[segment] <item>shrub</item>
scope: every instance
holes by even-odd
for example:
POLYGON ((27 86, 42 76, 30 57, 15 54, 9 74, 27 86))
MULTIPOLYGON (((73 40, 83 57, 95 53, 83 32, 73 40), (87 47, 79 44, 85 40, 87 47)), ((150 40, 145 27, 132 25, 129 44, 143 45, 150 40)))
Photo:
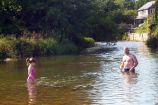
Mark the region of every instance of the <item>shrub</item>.
POLYGON ((16 43, 15 38, 9 37, 1 37, 0 40, 0 59, 4 59, 8 57, 15 57, 15 41, 16 43))
POLYGON ((80 40, 80 46, 85 47, 91 47, 95 45, 95 40, 93 38, 87 37, 82 37, 80 40))
POLYGON ((153 35, 158 37, 158 26, 156 27, 155 28, 152 34, 153 34, 153 35))
MULTIPOLYGON (((0 59, 2 59, 2 60, 8 57, 17 57, 34 56, 40 56, 38 55, 44 56, 64 54, 75 54, 79 51, 77 46, 73 43, 67 40, 62 43, 57 43, 57 41, 52 38, 47 38, 43 39, 43 38, 37 40, 32 38, 19 38, 17 39, 13 37, 0 37, 0 59)), ((87 39, 85 40, 89 43, 91 43, 93 42, 89 39, 87 39)))
POLYGON ((135 29, 135 32, 140 33, 149 33, 150 31, 150 26, 152 18, 153 17, 148 17, 143 24, 135 29))
POLYGON ((155 36, 152 37, 146 41, 146 44, 149 46, 147 47, 156 48, 158 47, 158 37, 153 37, 155 36))
POLYGON ((129 40, 128 33, 124 33, 126 34, 119 35, 117 36, 117 40, 129 40))
POLYGON ((56 48, 55 52, 56 50, 56 54, 60 55, 67 54, 77 54, 78 50, 78 48, 74 43, 70 42, 66 41, 68 42, 62 42, 64 43, 57 44, 56 48))
POLYGON ((43 55, 51 55, 56 53, 55 49, 56 51, 56 46, 57 42, 52 38, 48 38, 46 39, 41 39, 38 41, 38 45, 40 50, 40 54, 43 55))
POLYGON ((22 38, 18 40, 17 39, 16 46, 16 56, 24 57, 25 56, 32 56, 33 55, 34 45, 29 39, 26 39, 22 38))

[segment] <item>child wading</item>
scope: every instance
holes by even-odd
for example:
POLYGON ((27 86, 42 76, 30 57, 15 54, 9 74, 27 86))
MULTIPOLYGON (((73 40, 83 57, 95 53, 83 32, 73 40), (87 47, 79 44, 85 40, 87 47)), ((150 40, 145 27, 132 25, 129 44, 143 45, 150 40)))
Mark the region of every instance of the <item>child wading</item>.
POLYGON ((27 58, 26 61, 28 68, 28 73, 27 82, 30 83, 35 83, 36 71, 36 70, 35 66, 36 62, 35 58, 31 57, 32 58, 27 58))

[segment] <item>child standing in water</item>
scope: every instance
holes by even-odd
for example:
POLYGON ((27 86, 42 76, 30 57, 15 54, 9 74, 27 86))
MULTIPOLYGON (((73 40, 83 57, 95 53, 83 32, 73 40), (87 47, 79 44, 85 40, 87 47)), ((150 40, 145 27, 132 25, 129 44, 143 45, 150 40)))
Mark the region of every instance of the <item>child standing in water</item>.
POLYGON ((30 83, 35 83, 36 71, 36 70, 35 66, 36 62, 35 58, 31 57, 32 58, 27 58, 26 61, 28 68, 28 75, 27 82, 30 83))

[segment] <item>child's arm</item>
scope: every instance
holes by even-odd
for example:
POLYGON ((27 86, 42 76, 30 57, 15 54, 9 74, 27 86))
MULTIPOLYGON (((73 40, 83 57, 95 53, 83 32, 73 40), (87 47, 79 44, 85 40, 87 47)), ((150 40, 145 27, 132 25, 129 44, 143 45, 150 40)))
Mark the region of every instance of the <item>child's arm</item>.
POLYGON ((28 75, 32 74, 31 73, 31 67, 29 65, 28 70, 28 75))

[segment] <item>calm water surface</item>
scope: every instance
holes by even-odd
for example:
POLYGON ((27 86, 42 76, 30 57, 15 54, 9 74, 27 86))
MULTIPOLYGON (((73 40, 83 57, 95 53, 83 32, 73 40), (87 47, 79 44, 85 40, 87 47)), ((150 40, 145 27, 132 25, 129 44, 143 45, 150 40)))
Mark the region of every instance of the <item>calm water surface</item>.
POLYGON ((72 56, 60 56, 44 58, 38 58, 37 69, 38 70, 37 83, 36 85, 32 85, 26 84, 27 72, 27 68, 24 60, 12 61, 5 63, 0 63, 0 105, 158 105, 158 52, 154 51, 150 51, 143 43, 139 42, 118 42, 116 46, 110 48, 110 51, 97 54, 86 55, 72 56), (136 74, 124 75, 121 73, 118 67, 123 54, 123 47, 128 45, 132 53, 136 54, 139 64, 136 70, 136 74))

